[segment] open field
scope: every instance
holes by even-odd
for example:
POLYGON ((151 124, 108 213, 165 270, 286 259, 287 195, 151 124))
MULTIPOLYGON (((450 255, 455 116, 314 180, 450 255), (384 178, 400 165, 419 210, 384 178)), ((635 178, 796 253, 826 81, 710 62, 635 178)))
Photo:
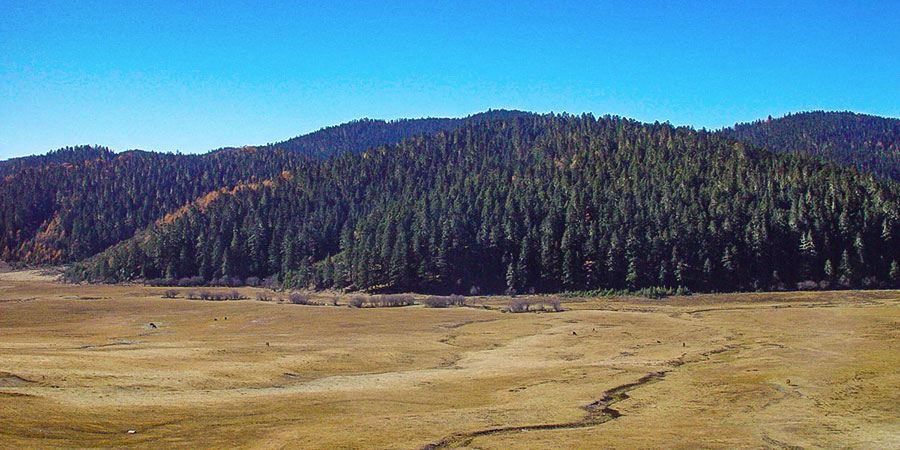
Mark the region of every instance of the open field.
MULTIPOLYGON (((251 300, 216 302, 160 298, 165 289, 135 286, 75 286, 55 284, 35 275, 0 274, 0 448, 81 448, 104 447, 161 448, 481 448, 895 448, 900 447, 900 291, 699 295, 655 301, 643 299, 578 299, 563 303, 564 313, 508 314, 495 309, 410 307, 359 309, 267 303, 251 300)), ((503 297, 480 300, 497 308, 506 303, 503 297)), ((253 289, 240 289, 253 299, 253 289)))

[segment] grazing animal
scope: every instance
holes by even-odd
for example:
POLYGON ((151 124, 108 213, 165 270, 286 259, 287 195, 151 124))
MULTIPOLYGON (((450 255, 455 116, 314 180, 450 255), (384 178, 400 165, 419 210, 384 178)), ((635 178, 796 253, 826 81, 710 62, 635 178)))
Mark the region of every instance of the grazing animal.
POLYGON ((682 345, 684 347, 686 347, 686 343, 683 342, 682 345))
POLYGON ((265 346, 266 345, 268 348, 270 346, 269 342, 266 342, 265 346))
POLYGON ((226 317, 225 315, 224 320, 227 320, 227 316, 226 317))
POLYGON ((156 329, 158 328, 156 324, 151 322, 150 324, 149 322, 149 327, 152 329, 156 329))
POLYGON ((576 335, 578 334, 574 331, 572 331, 572 335, 576 335))
POLYGON ((656 343, 660 344, 662 342, 660 340, 656 340, 656 343))
POLYGON ((217 318, 214 318, 214 321, 217 321, 217 318))
POLYGON ((786 382, 787 385, 791 385, 791 380, 789 379, 787 379, 786 382))

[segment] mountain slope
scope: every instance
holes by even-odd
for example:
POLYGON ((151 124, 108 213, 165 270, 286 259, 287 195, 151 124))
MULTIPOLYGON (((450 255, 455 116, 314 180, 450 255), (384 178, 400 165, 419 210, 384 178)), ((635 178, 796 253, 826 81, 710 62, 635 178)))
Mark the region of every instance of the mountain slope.
POLYGON ((396 142, 412 136, 456 128, 465 124, 526 115, 520 111, 487 111, 461 119, 428 119, 385 121, 364 120, 346 123, 270 146, 222 149, 203 155, 166 154, 142 151, 128 151, 117 154, 104 147, 83 146, 57 150, 44 155, 0 161, 0 259, 32 264, 68 262, 85 258, 131 236, 138 230, 189 203, 212 192, 276 177, 283 171, 290 171, 310 157, 321 159, 347 152, 359 153, 373 146, 396 142))
POLYGON ((735 125, 721 131, 728 136, 779 152, 799 153, 834 162, 846 167, 854 167, 863 172, 869 172, 880 177, 900 182, 900 120, 848 112, 831 112, 816 111, 788 115, 781 118, 735 125))
POLYGON ((802 282, 855 286, 895 283, 900 276, 896 250, 899 187, 799 155, 768 153, 722 135, 610 117, 545 115, 469 124, 452 132, 440 132, 369 151, 311 163, 273 182, 222 194, 204 204, 192 206, 73 269, 69 275, 95 280, 200 276, 206 279, 277 276, 288 285, 357 289, 464 291, 475 284, 489 291, 584 289, 683 285, 698 290, 770 289, 802 282))
POLYGON ((31 263, 55 263, 80 259, 94 254, 132 235, 158 218, 209 192, 244 182, 270 178, 283 170, 289 170, 299 159, 294 155, 275 149, 257 150, 253 149, 204 155, 181 155, 144 152, 126 152, 111 158, 87 159, 73 163, 51 163, 43 166, 25 167, 5 178, 0 186, 0 253, 4 260, 31 263))

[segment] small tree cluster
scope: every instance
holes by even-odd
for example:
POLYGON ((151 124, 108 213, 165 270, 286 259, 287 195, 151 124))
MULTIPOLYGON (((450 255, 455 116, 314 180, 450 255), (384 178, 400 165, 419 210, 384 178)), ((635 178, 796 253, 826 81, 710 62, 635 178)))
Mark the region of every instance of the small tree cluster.
POLYGON ((444 308, 450 306, 466 306, 466 301, 465 297, 458 295, 453 295, 449 296, 432 296, 425 298, 422 302, 425 306, 435 308, 444 308))
POLYGON ((518 298, 510 301, 508 307, 508 311, 515 313, 538 311, 553 311, 558 312, 563 310, 558 299, 554 298, 518 298))
POLYGON ((318 303, 311 301, 310 295, 305 293, 291 293, 288 298, 288 300, 291 304, 302 305, 317 305, 318 303))
POLYGON ((365 297, 367 296, 354 296, 348 301, 349 306, 357 308, 368 307, 395 307, 408 306, 414 304, 414 300, 411 295, 394 294, 392 295, 384 295, 365 297))
POLYGON ((395 294, 393 295, 384 295, 373 297, 372 302, 373 306, 382 307, 395 307, 406 306, 414 304, 414 300, 412 296, 408 295, 395 294))
POLYGON ((281 285, 276 274, 263 279, 260 286, 269 289, 273 291, 280 289, 281 285))
POLYGON ((202 290, 196 295, 202 300, 224 301, 225 300, 236 300, 247 299, 243 296, 236 290, 227 293, 225 292, 211 292, 206 290, 202 290))
POLYGON ((173 289, 167 289, 169 290, 165 290, 162 296, 164 298, 169 298, 167 299, 175 298, 177 297, 178 291, 173 289))

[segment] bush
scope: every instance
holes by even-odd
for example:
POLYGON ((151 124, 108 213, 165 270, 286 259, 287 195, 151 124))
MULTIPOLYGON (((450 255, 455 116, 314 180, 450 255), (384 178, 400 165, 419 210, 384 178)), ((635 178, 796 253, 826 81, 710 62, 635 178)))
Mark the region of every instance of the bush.
POLYGON ((270 290, 274 291, 280 288, 281 286, 276 275, 273 275, 268 277, 263 280, 261 286, 270 290))
POLYGON ((455 295, 448 296, 431 296, 424 299, 422 303, 427 307, 440 308, 444 308, 450 306, 466 306, 466 299, 462 295, 455 295))
POLYGON ((156 278, 154 279, 149 279, 145 281, 146 284, 151 286, 158 287, 166 287, 177 286, 178 284, 177 280, 172 278, 156 278))
POLYGON ((508 311, 515 313, 534 311, 550 311, 559 312, 563 310, 559 300, 555 298, 544 298, 530 299, 521 298, 511 300, 508 306, 508 311))
POLYGON ((422 303, 427 307, 436 308, 444 308, 450 305, 449 297, 439 296, 431 296, 424 299, 422 303))
POLYGON ((273 300, 273 296, 270 293, 266 292, 258 292, 256 297, 258 301, 260 301, 269 302, 273 300))
POLYGON ((189 277, 182 278, 178 280, 177 285, 181 287, 188 287, 201 286, 206 284, 206 280, 199 276, 195 276, 187 278, 189 277))
POLYGON ((359 296, 355 296, 350 299, 348 303, 350 307, 360 308, 364 306, 366 302, 366 301, 365 297, 359 296))
POLYGON ((309 295, 304 293, 291 293, 288 298, 288 301, 293 304, 302 305, 312 305, 316 303, 311 302, 309 295))
POLYGON ((188 291, 187 294, 186 293, 188 299, 192 300, 197 299, 198 295, 195 291, 188 291))
POLYGON ((403 295, 396 294, 392 295, 385 295, 377 297, 377 298, 373 304, 380 307, 396 307, 412 305, 414 303, 414 299, 409 295, 403 295))
POLYGON ((805 280, 807 281, 798 282, 796 286, 798 290, 815 290, 819 288, 819 284, 817 282, 810 280, 805 280))
POLYGON ((178 293, 178 291, 173 289, 170 289, 163 292, 163 298, 176 298, 178 293))
POLYGON ((608 297, 633 295, 640 296, 652 299, 658 299, 674 295, 686 296, 693 295, 689 288, 682 286, 676 288, 666 287, 647 287, 635 290, 604 288, 592 290, 572 291, 563 292, 558 294, 563 297, 608 297))
POLYGON ((531 306, 531 301, 524 299, 511 300, 508 306, 508 311, 515 313, 528 312, 531 306))
POLYGON ((551 307, 553 311, 558 312, 562 311, 562 308, 559 300, 555 298, 551 298, 553 299, 548 299, 547 304, 551 307))
POLYGON ((246 278, 246 285, 251 287, 255 287, 259 286, 260 282, 260 278, 253 276, 246 278))

